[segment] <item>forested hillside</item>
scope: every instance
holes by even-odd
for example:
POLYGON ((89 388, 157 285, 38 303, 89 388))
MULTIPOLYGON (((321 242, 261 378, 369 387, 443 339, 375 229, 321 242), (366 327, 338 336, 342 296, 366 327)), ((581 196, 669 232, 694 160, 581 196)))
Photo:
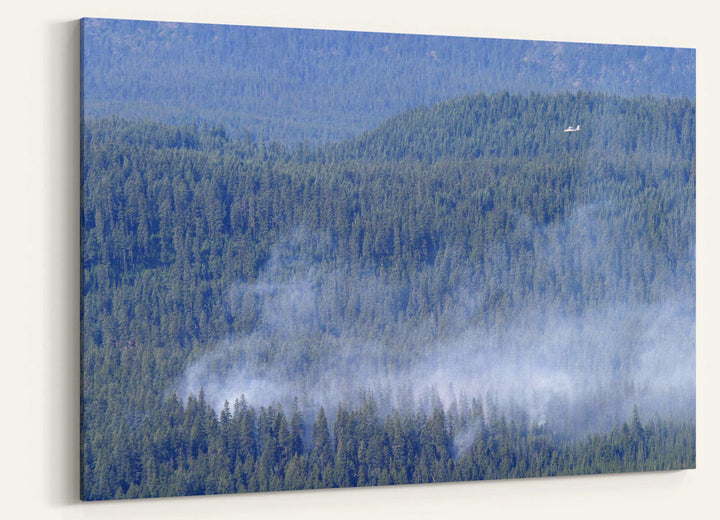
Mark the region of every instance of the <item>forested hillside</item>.
POLYGON ((545 93, 590 90, 616 95, 695 96, 694 50, 682 49, 393 34, 92 19, 84 19, 82 23, 83 106, 87 116, 118 116, 177 124, 197 122, 223 123, 231 136, 248 131, 259 138, 296 144, 305 140, 314 143, 345 138, 373 128, 386 119, 408 109, 480 92, 545 93))
POLYGON ((597 94, 500 94, 470 96, 403 113, 356 138, 330 144, 290 147, 235 135, 219 126, 176 126, 114 118, 87 118, 83 128, 83 356, 83 498, 91 499, 532 476, 694 467, 695 101, 685 98, 625 97, 597 94), (570 124, 581 124, 580 132, 562 132, 570 124))

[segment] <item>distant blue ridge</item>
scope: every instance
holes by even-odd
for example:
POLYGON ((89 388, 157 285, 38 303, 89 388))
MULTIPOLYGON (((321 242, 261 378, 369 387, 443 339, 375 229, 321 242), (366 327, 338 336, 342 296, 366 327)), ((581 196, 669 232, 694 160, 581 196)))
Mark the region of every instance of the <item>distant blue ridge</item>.
POLYGON ((255 138, 290 143, 318 143, 348 138, 373 128, 390 117, 414 107, 430 105, 469 94, 507 92, 524 94, 590 91, 627 96, 695 97, 695 53, 694 49, 356 32, 102 19, 81 20, 83 108, 86 117, 116 116, 175 124, 210 123, 224 126, 231 136, 248 133, 255 138))

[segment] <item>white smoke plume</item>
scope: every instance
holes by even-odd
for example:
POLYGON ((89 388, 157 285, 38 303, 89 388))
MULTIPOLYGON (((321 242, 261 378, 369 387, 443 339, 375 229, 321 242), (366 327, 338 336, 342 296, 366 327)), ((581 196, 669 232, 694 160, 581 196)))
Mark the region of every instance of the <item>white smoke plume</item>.
MULTIPOLYGON (((252 405, 291 404, 295 398, 310 417, 321 405, 332 410, 339 402, 355 405, 370 391, 383 411, 422 404, 447 406, 461 398, 491 399, 500 410, 520 410, 531 420, 564 432, 578 435, 605 429, 627 418, 636 403, 646 417, 656 414, 684 419, 694 415, 695 387, 695 352, 693 288, 669 288, 666 298, 640 305, 624 292, 571 313, 550 300, 517 305, 494 326, 477 315, 487 295, 481 279, 448 288, 449 300, 419 320, 406 314, 410 288, 370 269, 359 271, 317 260, 331 258, 334 247, 326 235, 298 230, 278 243, 256 281, 236 284, 230 292, 229 305, 234 315, 252 324, 248 333, 222 341, 188 367, 177 389, 182 396, 202 390, 216 410, 242 396, 252 405), (359 316, 357 322, 345 316, 359 316)), ((537 242, 534 251, 540 269, 552 269, 598 250, 603 231, 592 231, 592 208, 579 211, 565 223, 534 230, 519 225, 520 232, 531 234, 537 242)), ((472 438, 472 431, 459 432, 455 445, 462 446, 464 437, 472 438)))

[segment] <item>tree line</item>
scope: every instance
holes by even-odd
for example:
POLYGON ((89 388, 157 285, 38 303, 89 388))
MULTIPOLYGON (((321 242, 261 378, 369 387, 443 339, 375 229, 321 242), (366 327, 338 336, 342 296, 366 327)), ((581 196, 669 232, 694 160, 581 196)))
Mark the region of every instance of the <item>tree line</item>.
POLYGON ((202 394, 190 396, 184 406, 175 394, 165 401, 159 415, 136 431, 117 431, 119 450, 111 456, 104 452, 86 454, 95 470, 84 478, 85 499, 148 497, 272 491, 423 483, 679 469, 695 467, 695 423, 673 423, 657 418, 643 423, 636 407, 631 418, 607 432, 594 434, 574 442, 534 422, 508 419, 494 408, 486 412, 478 400, 451 403, 449 407, 406 409, 380 414, 372 395, 366 395, 360 408, 349 408, 340 402, 334 410, 332 423, 322 406, 310 423, 296 406, 287 415, 280 404, 257 409, 239 397, 231 408, 227 401, 218 415, 209 405, 202 394))

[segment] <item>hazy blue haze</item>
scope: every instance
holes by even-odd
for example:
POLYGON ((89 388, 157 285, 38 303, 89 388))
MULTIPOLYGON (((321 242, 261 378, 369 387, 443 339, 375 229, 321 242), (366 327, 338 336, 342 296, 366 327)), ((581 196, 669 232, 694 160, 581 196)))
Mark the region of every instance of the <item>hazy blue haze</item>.
MULTIPOLYGON (((322 406, 332 427, 339 405, 359 410, 370 393, 384 420, 395 412, 432 414, 475 399, 490 418, 496 412, 576 442, 630 420, 636 405, 643 417, 695 426, 695 52, 681 49, 88 19, 82 21, 83 170, 83 463, 85 496, 98 498, 259 490, 234 484, 222 488, 181 486, 183 479, 212 478, 206 462, 212 458, 229 476, 263 471, 259 465, 241 469, 223 461, 232 450, 197 448, 225 405, 239 399, 263 413, 279 404, 306 416, 306 447, 311 445, 310 426, 322 406), (196 394, 214 410, 198 412, 196 394), (583 125, 579 133, 562 132, 569 125, 583 125)), ((470 453, 481 437, 479 420, 449 432, 454 457, 470 453)), ((641 468, 640 461, 618 454, 624 465, 599 468, 641 468)), ((694 466, 694 443, 691 458, 666 467, 694 466)), ((278 438, 260 441, 267 454, 278 438)))
POLYGON ((695 97, 695 50, 669 48, 412 35, 115 20, 85 19, 82 23, 83 105, 87 116, 117 116, 174 123, 201 122, 224 125, 232 133, 248 131, 258 137, 287 142, 336 140, 360 133, 405 110, 479 92, 549 93, 584 90, 632 96, 646 95, 695 97))

